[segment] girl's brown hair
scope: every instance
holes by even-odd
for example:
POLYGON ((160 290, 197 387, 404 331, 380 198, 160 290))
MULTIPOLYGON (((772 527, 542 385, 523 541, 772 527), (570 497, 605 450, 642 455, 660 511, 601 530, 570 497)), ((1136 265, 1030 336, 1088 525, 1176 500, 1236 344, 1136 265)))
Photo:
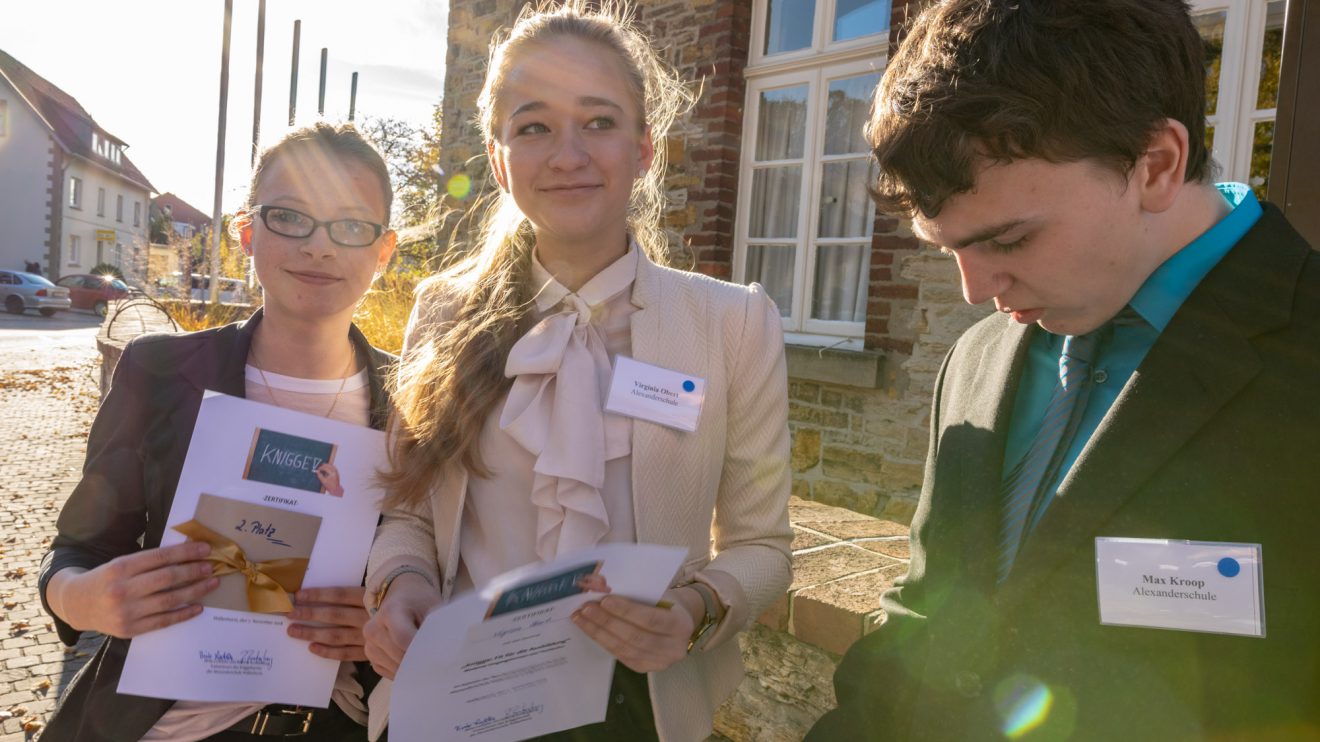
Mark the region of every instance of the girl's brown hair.
MULTIPOLYGON (((401 361, 394 399, 401 425, 392 426, 391 469, 381 477, 388 488, 387 507, 422 504, 441 475, 449 468, 460 465, 479 477, 490 475, 478 449, 478 438, 487 416, 511 386, 503 373, 509 350, 521 334, 530 303, 530 267, 535 238, 533 229, 508 192, 497 191, 478 202, 470 214, 482 213, 474 253, 418 288, 418 307, 445 305, 450 320, 442 324, 415 315, 413 335, 401 361)), ((693 102, 691 92, 633 24, 630 10, 624 3, 572 0, 559 4, 544 1, 524 9, 512 27, 493 39, 486 81, 478 99, 478 125, 488 143, 495 141, 503 81, 524 47, 553 40, 574 40, 598 45, 617 55, 623 65, 633 97, 653 143, 658 143, 651 168, 633 184, 628 224, 633 237, 652 260, 666 263, 670 244, 661 222, 664 211, 665 136, 676 118, 693 102)))
POLYGON ((380 152, 350 123, 334 125, 324 122, 319 122, 288 133, 278 142, 261 152, 254 166, 243 206, 238 217, 231 222, 231 230, 236 239, 239 230, 250 222, 259 184, 266 169, 278 158, 295 149, 310 148, 329 155, 356 160, 365 166, 380 181, 385 207, 383 226, 388 227, 393 198, 393 190, 387 166, 380 152))

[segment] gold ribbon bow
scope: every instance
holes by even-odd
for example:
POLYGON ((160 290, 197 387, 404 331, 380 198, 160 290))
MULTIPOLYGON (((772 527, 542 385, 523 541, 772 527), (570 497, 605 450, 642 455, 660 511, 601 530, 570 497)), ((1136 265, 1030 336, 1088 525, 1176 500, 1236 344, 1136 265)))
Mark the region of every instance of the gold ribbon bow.
POLYGON ((213 563, 216 577, 238 572, 247 579, 248 608, 252 611, 266 613, 285 613, 291 611, 293 607, 287 593, 296 592, 301 586, 308 564, 308 558, 284 558, 258 562, 249 561, 240 546, 228 538, 215 532, 195 519, 172 527, 192 540, 208 543, 213 549, 204 559, 213 563))

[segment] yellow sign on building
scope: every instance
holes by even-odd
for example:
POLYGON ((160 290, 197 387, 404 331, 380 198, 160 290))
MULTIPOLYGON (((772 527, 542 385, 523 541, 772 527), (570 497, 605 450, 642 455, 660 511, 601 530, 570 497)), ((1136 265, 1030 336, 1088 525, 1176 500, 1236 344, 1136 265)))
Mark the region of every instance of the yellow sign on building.
POLYGON ((95 235, 95 239, 98 241, 112 242, 116 241, 117 234, 115 230, 96 230, 95 235))

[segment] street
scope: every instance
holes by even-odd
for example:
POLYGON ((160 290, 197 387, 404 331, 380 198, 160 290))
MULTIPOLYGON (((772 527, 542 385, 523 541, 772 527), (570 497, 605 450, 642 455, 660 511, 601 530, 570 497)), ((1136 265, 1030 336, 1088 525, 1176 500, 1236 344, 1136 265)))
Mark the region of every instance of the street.
POLYGON ((70 310, 57 312, 54 316, 47 318, 33 312, 17 315, 6 313, 0 314, 0 372, 48 368, 52 366, 90 360, 95 357, 95 337, 102 319, 90 313, 70 310))
POLYGON ((86 436, 99 402, 97 379, 99 365, 95 337, 101 320, 90 313, 61 312, 48 319, 33 313, 22 315, 0 314, 0 504, 0 575, 0 742, 29 741, 41 728, 58 695, 100 642, 97 636, 85 635, 77 647, 65 648, 58 639, 37 595, 36 580, 41 560, 50 545, 60 507, 78 481, 84 455, 86 436))

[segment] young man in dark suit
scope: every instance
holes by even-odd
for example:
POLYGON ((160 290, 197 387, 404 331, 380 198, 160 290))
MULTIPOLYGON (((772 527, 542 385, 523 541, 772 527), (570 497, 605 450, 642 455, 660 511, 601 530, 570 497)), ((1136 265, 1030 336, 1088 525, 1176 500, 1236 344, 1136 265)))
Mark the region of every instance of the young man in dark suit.
POLYGON ((868 130, 881 173, 874 191, 882 209, 911 216, 915 233, 956 259, 968 303, 994 302, 997 312, 971 328, 951 349, 936 383, 925 484, 914 522, 911 572, 882 598, 888 621, 849 650, 834 677, 840 706, 820 720, 808 740, 921 739, 1320 739, 1320 578, 1314 544, 1320 521, 1320 258, 1275 209, 1240 184, 1214 184, 1205 138, 1203 46, 1183 3, 1175 0, 947 0, 922 13, 884 74, 868 130))

